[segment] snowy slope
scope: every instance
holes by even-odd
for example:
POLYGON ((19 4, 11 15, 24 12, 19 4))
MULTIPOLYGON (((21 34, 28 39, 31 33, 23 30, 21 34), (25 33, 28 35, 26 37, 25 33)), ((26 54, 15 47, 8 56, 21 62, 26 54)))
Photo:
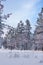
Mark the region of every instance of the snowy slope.
POLYGON ((15 50, 11 51, 12 50, 8 50, 0 49, 0 65, 43 65, 43 52, 41 51, 22 51, 18 50, 20 51, 15 50))

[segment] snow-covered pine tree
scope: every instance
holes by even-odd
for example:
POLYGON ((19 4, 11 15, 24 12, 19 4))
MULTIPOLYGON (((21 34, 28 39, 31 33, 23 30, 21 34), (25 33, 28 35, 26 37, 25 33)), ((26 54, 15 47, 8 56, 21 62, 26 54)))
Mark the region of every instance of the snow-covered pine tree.
POLYGON ((17 27, 16 31, 17 29, 16 33, 15 38, 16 36, 16 48, 19 49, 24 49, 24 43, 23 39, 24 35, 23 36, 24 32, 23 34, 24 28, 24 23, 21 21, 20 21, 17 26, 17 27))
POLYGON ((25 48, 27 49, 31 49, 31 38, 30 40, 31 31, 30 33, 31 27, 30 22, 27 18, 25 27, 24 31, 25 37, 25 48))
POLYGON ((25 49, 24 50, 30 49, 31 46, 29 45, 31 45, 30 40, 30 29, 31 29, 29 20, 26 20, 26 24, 25 26, 21 20, 19 24, 18 22, 17 32, 16 37, 16 42, 18 49, 23 49, 21 50, 25 49))
POLYGON ((3 12, 4 4, 3 6, 2 1, 7 1, 5 0, 0 0, 0 48, 3 44, 3 40, 4 41, 3 37, 4 31, 3 30, 5 26, 5 24, 3 23, 6 19, 7 21, 7 17, 8 19, 9 17, 11 14, 11 13, 6 15, 4 14, 3 16, 3 12))
POLYGON ((18 33, 22 33, 24 29, 24 22, 23 24, 22 19, 19 24, 18 22, 17 31, 18 33))
POLYGON ((43 7, 41 11, 39 14, 39 18, 37 20, 37 26, 34 33, 34 45, 35 43, 34 47, 35 45, 35 50, 43 50, 43 7))
POLYGON ((3 30, 3 26, 2 21, 3 23, 2 16, 3 11, 2 13, 3 9, 3 5, 1 3, 2 0, 0 0, 0 48, 1 48, 3 40, 2 35, 3 34, 4 34, 3 30))
POLYGON ((5 37, 3 44, 4 48, 13 49, 15 48, 15 30, 12 26, 12 29, 11 27, 5 37))

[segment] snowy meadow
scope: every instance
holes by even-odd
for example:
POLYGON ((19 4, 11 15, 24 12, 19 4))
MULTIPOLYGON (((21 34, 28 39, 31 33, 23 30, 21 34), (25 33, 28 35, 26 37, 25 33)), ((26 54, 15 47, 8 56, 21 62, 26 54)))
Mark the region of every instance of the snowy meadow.
POLYGON ((26 51, 22 50, 21 51, 19 50, 11 50, 5 49, 7 50, 3 49, 0 49, 0 65, 43 65, 43 51, 37 51, 31 50, 33 51, 27 50, 28 51, 24 50, 26 51))

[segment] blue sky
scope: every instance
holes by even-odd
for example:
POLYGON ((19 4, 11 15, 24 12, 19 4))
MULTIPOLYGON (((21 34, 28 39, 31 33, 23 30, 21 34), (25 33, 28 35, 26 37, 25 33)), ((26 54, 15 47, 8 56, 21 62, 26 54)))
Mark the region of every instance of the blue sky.
POLYGON ((25 23, 25 20, 28 19, 30 20, 30 23, 33 31, 35 28, 36 22, 38 15, 38 14, 41 10, 41 9, 43 6, 43 0, 5 0, 7 1, 3 2, 4 6, 4 14, 11 13, 12 13, 12 14, 6 22, 6 24, 10 25, 14 27, 16 27, 18 22, 21 20, 25 23))

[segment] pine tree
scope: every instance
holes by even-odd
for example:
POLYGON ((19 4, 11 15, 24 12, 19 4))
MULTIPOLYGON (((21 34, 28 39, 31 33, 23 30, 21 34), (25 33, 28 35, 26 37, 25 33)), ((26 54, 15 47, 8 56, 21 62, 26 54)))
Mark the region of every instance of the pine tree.
POLYGON ((17 44, 18 49, 23 49, 21 50, 25 49, 24 50, 30 49, 30 44, 31 46, 30 39, 30 29, 31 29, 29 20, 26 20, 26 25, 23 24, 21 20, 20 23, 18 25, 17 29, 18 33, 17 31, 18 34, 16 34, 16 38, 17 44))
POLYGON ((30 28, 31 30, 30 22, 27 18, 26 23, 26 29, 29 39, 30 37, 30 33, 31 35, 30 28))
POLYGON ((21 20, 19 24, 18 22, 17 30, 17 34, 15 35, 16 39, 16 45, 17 49, 24 49, 24 47, 22 47, 23 42, 24 44, 23 39, 23 34, 24 28, 24 24, 21 20))
POLYGON ((4 14, 3 16, 3 10, 4 6, 1 2, 6 0, 0 0, 0 43, 1 47, 3 44, 3 40, 4 40, 2 35, 4 34, 3 28, 4 30, 5 24, 3 22, 7 20, 7 18, 10 18, 8 17, 12 14, 11 13, 6 15, 4 14), (2 40, 2 41, 1 42, 1 40, 2 40))
POLYGON ((24 29, 24 25, 22 21, 21 20, 19 24, 18 22, 17 31, 18 33, 22 33, 24 29))
POLYGON ((34 33, 34 38, 35 50, 39 49, 37 50, 43 50, 43 7, 41 11, 39 14, 39 18, 37 20, 37 26, 34 33))
POLYGON ((3 34, 4 34, 3 30, 3 26, 2 22, 3 22, 2 18, 2 14, 3 6, 1 3, 2 0, 0 0, 0 48, 1 48, 3 40, 2 35, 3 34))
POLYGON ((31 29, 30 22, 27 18, 25 28, 25 32, 24 33, 26 37, 25 36, 26 39, 26 41, 25 44, 26 42, 25 47, 27 49, 31 49, 31 42, 30 38, 31 32, 30 31, 31 29))
POLYGON ((3 43, 4 48, 8 48, 12 50, 12 49, 16 48, 14 47, 15 39, 15 32, 14 28, 10 28, 7 34, 6 35, 6 36, 3 43))

